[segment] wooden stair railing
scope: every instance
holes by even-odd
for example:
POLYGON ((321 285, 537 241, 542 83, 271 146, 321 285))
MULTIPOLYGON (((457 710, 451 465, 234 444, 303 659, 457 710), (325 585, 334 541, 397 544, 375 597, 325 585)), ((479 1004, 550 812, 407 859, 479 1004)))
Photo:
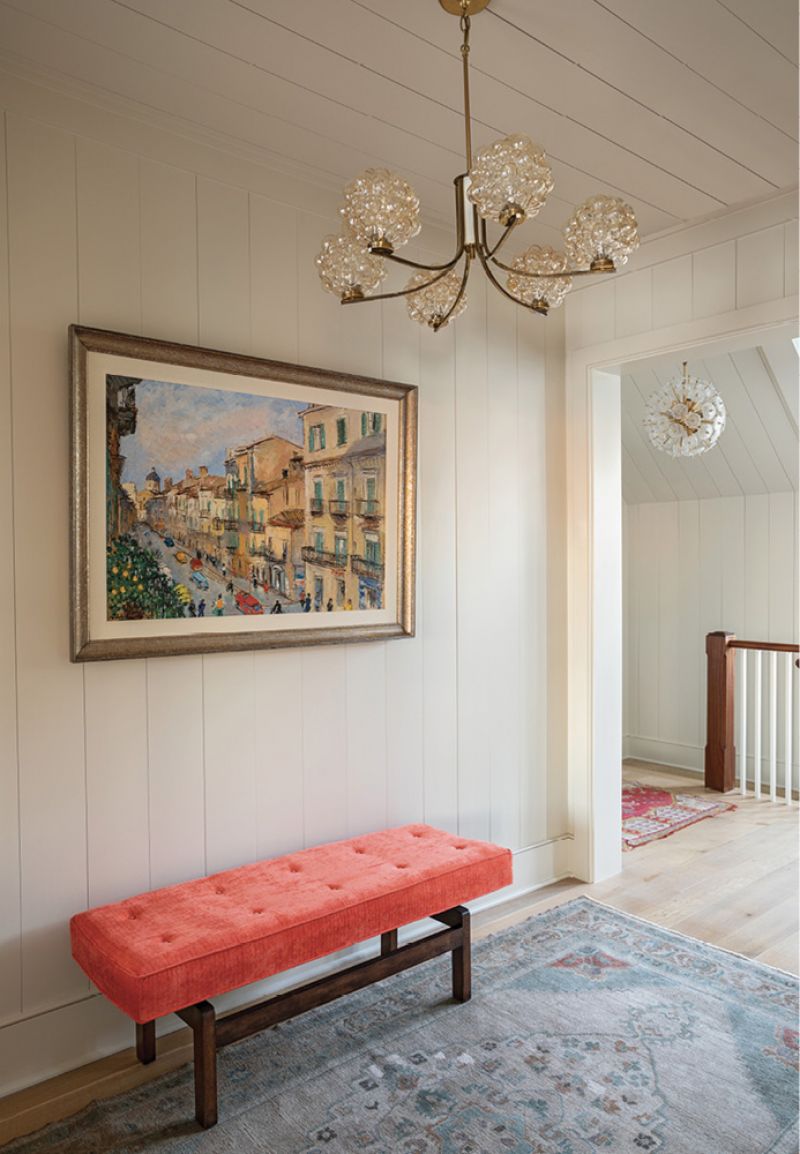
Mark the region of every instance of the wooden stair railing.
MULTIPOLYGON (((735 720, 735 700, 736 676, 735 653, 737 649, 772 653, 800 654, 800 644, 740 640, 733 634, 720 631, 706 634, 707 676, 707 737, 705 751, 705 786, 709 789, 725 792, 734 789, 736 777, 735 720)), ((791 697, 787 694, 788 719, 785 740, 786 778, 788 785, 786 800, 791 800, 791 697)), ((758 697, 756 703, 758 722, 758 742, 755 755, 760 763, 761 668, 759 655, 756 682, 758 697)), ((747 748, 742 751, 742 793, 746 792, 747 748)), ((760 764, 757 768, 756 796, 760 796, 760 764)), ((771 701, 775 700, 775 684, 771 688, 771 701)), ((776 783, 771 781, 771 791, 774 799, 776 783)), ((770 734, 771 743, 777 740, 777 734, 770 734)), ((774 680, 776 665, 774 656, 772 667, 774 680)), ((746 713, 742 733, 746 735, 746 713)), ((800 659, 793 663, 800 668, 800 659)))

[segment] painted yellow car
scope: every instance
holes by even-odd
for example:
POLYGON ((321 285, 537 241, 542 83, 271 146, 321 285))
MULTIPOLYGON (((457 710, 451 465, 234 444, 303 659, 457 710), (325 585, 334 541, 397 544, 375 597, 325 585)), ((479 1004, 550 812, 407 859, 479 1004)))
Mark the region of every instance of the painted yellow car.
POLYGON ((179 563, 184 564, 189 561, 189 557, 183 550, 178 550, 175 554, 176 559, 179 563))
POLYGON ((189 603, 192 599, 192 595, 186 586, 180 583, 175 585, 175 592, 179 599, 184 605, 189 603))

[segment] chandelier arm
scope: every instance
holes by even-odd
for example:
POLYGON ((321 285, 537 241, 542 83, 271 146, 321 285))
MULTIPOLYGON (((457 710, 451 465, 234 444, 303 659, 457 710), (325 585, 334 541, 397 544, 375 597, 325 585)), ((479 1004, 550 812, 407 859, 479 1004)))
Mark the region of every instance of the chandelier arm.
POLYGON ((494 260, 496 254, 505 243, 511 233, 518 225, 522 223, 522 219, 516 218, 509 224, 505 228, 499 239, 493 248, 489 249, 487 227, 485 219, 481 218, 480 227, 480 243, 487 258, 494 260))
POLYGON ((593 276, 617 272, 616 268, 612 269, 596 268, 566 270, 561 272, 549 272, 545 274, 536 271, 530 272, 515 268, 499 260, 488 254, 490 260, 499 268, 523 277, 534 277, 544 279, 556 279, 587 275, 593 276))
POLYGON ((439 265, 432 265, 415 262, 406 258, 400 257, 393 253, 384 253, 376 254, 381 256, 385 259, 401 265, 428 272, 442 271, 446 272, 453 268, 458 261, 464 254, 464 246, 463 242, 453 258, 445 264, 439 265))
POLYGON ((397 291, 386 293, 367 295, 360 297, 346 297, 341 299, 340 303, 344 305, 370 302, 375 301, 393 299, 409 296, 421 291, 442 278, 450 271, 452 266, 447 266, 443 271, 439 272, 428 281, 423 284, 397 291))
POLYGON ((450 307, 439 322, 434 327, 434 331, 438 331, 438 329, 445 325, 458 306, 465 292, 469 276, 471 262, 471 258, 468 254, 465 263, 464 271, 458 292, 450 307))
POLYGON ((496 289, 503 295, 519 306, 535 312, 541 315, 546 315, 546 311, 541 308, 537 308, 520 299, 503 287, 495 277, 481 248, 478 246, 477 253, 486 274, 489 280, 496 289))

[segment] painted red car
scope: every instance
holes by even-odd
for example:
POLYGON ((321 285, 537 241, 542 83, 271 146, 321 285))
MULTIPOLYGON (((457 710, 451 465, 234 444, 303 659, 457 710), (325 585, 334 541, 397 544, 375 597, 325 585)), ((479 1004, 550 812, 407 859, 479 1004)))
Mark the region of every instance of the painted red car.
POLYGON ((238 591, 234 594, 237 607, 240 611, 246 614, 263 614, 264 610, 262 605, 253 595, 243 591, 238 591))

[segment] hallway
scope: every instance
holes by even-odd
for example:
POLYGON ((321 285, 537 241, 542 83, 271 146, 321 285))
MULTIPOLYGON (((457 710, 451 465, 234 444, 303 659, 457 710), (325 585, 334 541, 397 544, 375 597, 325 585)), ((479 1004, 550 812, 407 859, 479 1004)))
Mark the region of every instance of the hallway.
MULTIPOLYGON (((514 913, 491 923, 491 932, 583 894, 646 920, 793 973, 798 973, 798 912, 796 894, 798 863, 798 806, 726 795, 736 806, 736 810, 694 824, 666 838, 624 853, 622 874, 594 886, 566 880, 547 887, 521 901, 514 913)), ((628 759, 623 766, 623 780, 717 798, 721 796, 704 789, 701 778, 680 770, 628 759)))

